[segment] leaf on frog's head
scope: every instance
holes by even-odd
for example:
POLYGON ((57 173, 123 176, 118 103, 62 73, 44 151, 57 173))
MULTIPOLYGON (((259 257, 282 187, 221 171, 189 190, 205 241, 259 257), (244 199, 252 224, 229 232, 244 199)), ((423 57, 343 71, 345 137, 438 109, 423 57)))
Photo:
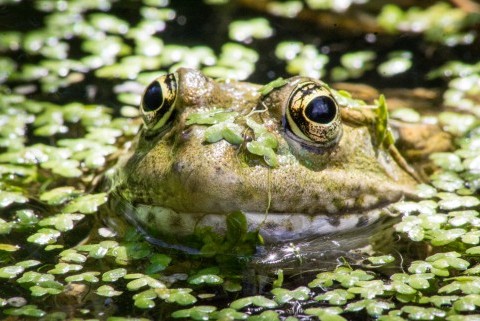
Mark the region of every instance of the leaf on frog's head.
POLYGON ((274 150, 278 147, 278 142, 277 138, 273 134, 268 131, 266 127, 262 125, 257 123, 251 119, 247 117, 247 124, 254 132, 255 137, 254 141, 248 142, 246 146, 248 151, 254 155, 263 156, 265 161, 269 166, 274 167, 278 166, 278 161, 277 156, 274 150))
POLYGON ((275 89, 279 88, 287 84, 289 82, 281 77, 280 77, 270 82, 262 87, 258 90, 262 96, 265 96, 275 89))
POLYGON ((388 148, 389 146, 394 144, 394 138, 392 133, 388 126, 388 110, 385 98, 382 93, 376 103, 377 107, 375 111, 377 117, 376 126, 376 142, 378 146, 383 145, 388 148))
POLYGON ((213 109, 213 110, 195 113, 189 115, 186 121, 186 126, 195 124, 200 125, 212 125, 221 123, 226 122, 233 123, 234 119, 238 116, 238 112, 230 112, 220 109, 213 109))
POLYGON ((214 143, 224 139, 230 143, 236 145, 241 144, 244 140, 242 135, 243 127, 234 123, 235 119, 239 114, 236 112, 230 112, 220 109, 214 109, 214 110, 192 114, 187 117, 186 126, 195 124, 198 125, 206 125, 210 127, 205 130, 205 141, 209 143, 214 143))
POLYGON ((240 125, 233 123, 225 122, 221 122, 223 123, 216 124, 212 126, 205 130, 205 141, 209 143, 214 143, 224 139, 230 143, 230 144, 237 145, 242 143, 244 139, 242 135, 242 129, 243 129, 240 125))

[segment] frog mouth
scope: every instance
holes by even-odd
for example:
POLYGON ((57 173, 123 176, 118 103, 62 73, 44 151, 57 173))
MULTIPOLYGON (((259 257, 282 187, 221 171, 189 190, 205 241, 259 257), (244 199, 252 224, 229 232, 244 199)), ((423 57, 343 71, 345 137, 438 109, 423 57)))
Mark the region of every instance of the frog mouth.
MULTIPOLYGON (((312 215, 300 213, 274 213, 244 212, 247 222, 249 231, 258 230, 266 244, 273 244, 294 241, 317 236, 348 233, 360 229, 364 229, 377 222, 383 217, 393 217, 388 207, 372 209, 360 212, 354 212, 342 214, 322 214, 312 215)), ((178 240, 193 234, 197 228, 208 227, 218 234, 226 234, 226 220, 227 214, 210 214, 177 212, 169 208, 154 205, 132 204, 121 200, 116 206, 121 206, 118 212, 122 213, 134 224, 150 236, 164 236, 168 239, 174 238, 178 240)))

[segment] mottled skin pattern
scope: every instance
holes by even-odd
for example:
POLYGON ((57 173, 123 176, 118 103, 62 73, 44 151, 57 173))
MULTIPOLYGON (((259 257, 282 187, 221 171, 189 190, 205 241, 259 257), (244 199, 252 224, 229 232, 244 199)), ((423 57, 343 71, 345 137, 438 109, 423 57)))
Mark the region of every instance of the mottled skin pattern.
MULTIPOLYGON (((113 181, 116 194, 134 206, 159 206, 170 209, 178 215, 191 215, 197 218, 207 214, 225 215, 236 210, 265 217, 265 213, 284 215, 285 219, 276 220, 276 228, 288 230, 290 240, 293 232, 302 235, 303 230, 292 231, 290 219, 294 219, 295 215, 328 217, 333 226, 338 225, 336 218, 346 216, 364 217, 371 210, 401 199, 410 193, 416 182, 396 162, 384 148, 377 148, 373 137, 375 117, 371 110, 341 108, 343 134, 337 145, 326 150, 311 151, 284 130, 284 111, 291 92, 302 78, 298 77, 291 78, 285 86, 275 89, 263 98, 258 90, 261 86, 239 82, 217 82, 194 70, 180 68, 176 75, 178 86, 175 120, 161 135, 152 136, 144 130, 140 132, 130 152, 120 161, 113 181), (279 145, 277 152, 280 164, 275 168, 267 166, 261 158, 248 153, 244 145, 233 145, 224 140, 210 144, 204 142, 204 132, 209 127, 200 125, 185 126, 185 122, 189 114, 213 108, 223 108, 247 115, 255 108, 262 110, 268 109, 251 117, 259 123, 263 123, 278 139, 279 145)), ((173 233, 189 233, 191 227, 172 224, 157 228, 173 233), (171 231, 177 225, 180 231, 171 231)), ((141 218, 143 224, 153 224, 154 213, 141 218)), ((245 136, 253 136, 245 126, 245 136)), ((236 122, 244 126, 240 117, 236 122)))

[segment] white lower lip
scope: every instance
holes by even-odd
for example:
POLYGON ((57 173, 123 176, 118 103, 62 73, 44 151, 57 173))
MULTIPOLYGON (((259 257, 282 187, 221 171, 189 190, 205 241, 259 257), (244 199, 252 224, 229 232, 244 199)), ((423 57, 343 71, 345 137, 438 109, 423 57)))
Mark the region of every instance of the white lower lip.
MULTIPOLYGON (((279 214, 271 213, 245 213, 249 231, 259 230, 266 243, 276 243, 300 240, 308 237, 326 235, 334 233, 342 233, 365 227, 374 223, 384 214, 389 212, 383 209, 374 209, 366 212, 330 215, 323 214, 315 215, 308 215, 297 213, 283 213, 279 214)), ((218 214, 178 213, 168 208, 156 206, 142 205, 133 206, 127 203, 123 203, 122 211, 132 220, 148 230, 156 231, 161 235, 173 235, 179 237, 190 235, 194 233, 195 228, 210 226, 217 233, 224 234, 226 230, 226 214, 218 214)))

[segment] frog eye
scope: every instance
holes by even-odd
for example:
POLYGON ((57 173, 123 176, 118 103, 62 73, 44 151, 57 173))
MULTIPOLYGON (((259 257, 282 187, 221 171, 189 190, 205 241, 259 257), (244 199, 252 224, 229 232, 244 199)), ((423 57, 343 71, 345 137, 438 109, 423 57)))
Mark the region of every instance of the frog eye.
POLYGON ((175 107, 174 109, 177 93, 177 84, 174 73, 165 75, 159 77, 149 84, 145 90, 141 102, 140 109, 145 125, 148 130, 158 130, 165 126, 173 118, 175 107))
POLYGON ((326 86, 316 82, 308 81, 299 84, 293 91, 289 98, 286 113, 287 130, 309 145, 327 148, 335 145, 341 137, 342 131, 340 112, 338 104, 329 90, 326 86))

